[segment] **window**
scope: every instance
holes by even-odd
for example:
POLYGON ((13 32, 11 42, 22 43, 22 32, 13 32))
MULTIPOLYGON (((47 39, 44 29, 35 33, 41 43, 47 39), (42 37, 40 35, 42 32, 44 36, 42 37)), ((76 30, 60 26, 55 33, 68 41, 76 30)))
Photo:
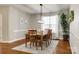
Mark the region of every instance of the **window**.
POLYGON ((43 16, 42 18, 43 24, 41 26, 43 30, 48 29, 52 29, 53 32, 57 33, 58 31, 58 15, 53 15, 55 16, 43 16))

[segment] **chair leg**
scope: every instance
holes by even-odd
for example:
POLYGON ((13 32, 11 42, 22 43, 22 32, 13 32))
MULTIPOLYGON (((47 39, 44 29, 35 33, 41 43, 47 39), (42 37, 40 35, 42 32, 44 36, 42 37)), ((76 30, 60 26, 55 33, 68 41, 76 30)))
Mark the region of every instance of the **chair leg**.
POLYGON ((38 42, 35 42, 36 50, 38 50, 37 43, 38 42))
POLYGON ((33 42, 30 42, 30 49, 31 47, 31 43, 33 42))
POLYGON ((25 41, 25 45, 27 48, 27 38, 25 41))
POLYGON ((41 41, 41 50, 43 50, 43 43, 41 41))
POLYGON ((51 41, 50 39, 50 43, 51 45, 51 41))
POLYGON ((25 44, 26 48, 27 46, 27 41, 25 44))
POLYGON ((46 41, 46 43, 46 48, 48 45, 46 41))
POLYGON ((34 47, 34 43, 33 41, 33 45, 34 47))
POLYGON ((42 51, 43 49, 43 43, 41 42, 35 42, 36 50, 38 50, 38 45, 40 45, 42 51))
POLYGON ((42 44, 41 46, 41 51, 42 49, 42 44))
POLYGON ((49 46, 51 44, 51 40, 49 40, 49 46))
POLYGON ((48 40, 48 44, 49 46, 49 42, 48 40))

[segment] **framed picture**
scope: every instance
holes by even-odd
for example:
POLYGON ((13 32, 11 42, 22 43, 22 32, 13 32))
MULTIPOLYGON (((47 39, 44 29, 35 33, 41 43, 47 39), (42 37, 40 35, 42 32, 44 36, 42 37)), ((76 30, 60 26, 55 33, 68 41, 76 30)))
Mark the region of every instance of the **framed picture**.
POLYGON ((27 19, 26 21, 23 17, 20 17, 20 24, 24 24, 27 23, 27 19))

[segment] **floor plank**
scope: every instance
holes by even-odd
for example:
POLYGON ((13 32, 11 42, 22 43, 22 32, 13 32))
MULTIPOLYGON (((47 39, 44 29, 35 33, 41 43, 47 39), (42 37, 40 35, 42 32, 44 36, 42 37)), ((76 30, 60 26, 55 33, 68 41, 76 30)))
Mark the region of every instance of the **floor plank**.
POLYGON ((70 47, 68 39, 67 41, 61 40, 60 40, 55 50, 56 50, 55 53, 58 54, 71 54, 71 50, 70 47))

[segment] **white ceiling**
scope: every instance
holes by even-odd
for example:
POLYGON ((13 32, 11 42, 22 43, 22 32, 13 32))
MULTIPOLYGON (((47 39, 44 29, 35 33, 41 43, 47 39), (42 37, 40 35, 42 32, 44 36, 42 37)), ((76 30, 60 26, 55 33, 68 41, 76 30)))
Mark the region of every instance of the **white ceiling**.
MULTIPOLYGON (((9 6, 10 5, 15 7, 23 11, 29 13, 33 13, 31 14, 36 13, 40 13, 40 4, 0 4, 0 6, 9 6)), ((43 4, 43 13, 54 12, 65 9, 68 9, 69 7, 69 5, 67 4, 43 4)))
MULTIPOLYGON (((42 6, 43 10, 43 13, 54 12, 64 9, 68 9, 69 7, 69 5, 67 4, 43 4, 43 8, 42 6)), ((33 10, 33 13, 40 13, 40 4, 27 4, 23 6, 27 6, 33 10)))

